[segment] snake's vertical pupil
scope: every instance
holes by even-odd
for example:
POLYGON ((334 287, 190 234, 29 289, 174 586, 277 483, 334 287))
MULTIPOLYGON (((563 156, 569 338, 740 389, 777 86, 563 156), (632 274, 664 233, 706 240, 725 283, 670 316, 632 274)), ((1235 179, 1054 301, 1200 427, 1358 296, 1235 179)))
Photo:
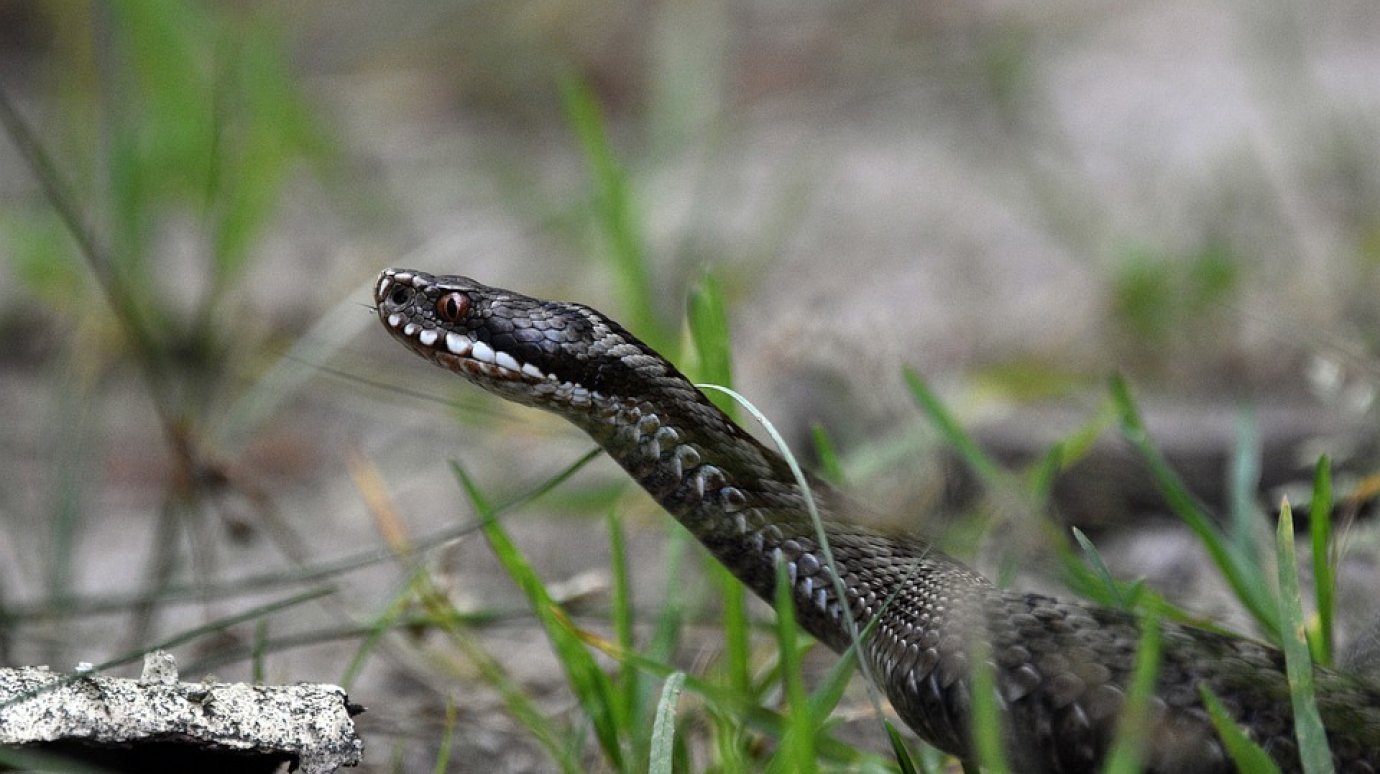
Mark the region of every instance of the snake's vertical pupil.
POLYGON ((457 322, 465 315, 469 308, 470 300, 465 294, 458 292, 450 292, 440 297, 436 303, 436 311, 440 318, 447 322, 457 322))

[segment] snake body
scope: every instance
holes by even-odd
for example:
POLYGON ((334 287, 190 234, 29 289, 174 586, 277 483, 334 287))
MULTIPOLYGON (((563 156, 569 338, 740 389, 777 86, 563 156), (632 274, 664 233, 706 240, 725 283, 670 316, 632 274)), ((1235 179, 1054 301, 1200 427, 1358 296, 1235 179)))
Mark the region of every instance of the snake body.
MULTIPOLYGON (((972 570, 916 538, 869 531, 839 518, 856 507, 820 480, 811 483, 834 562, 827 562, 788 464, 716 409, 676 368, 616 323, 588 306, 536 299, 464 278, 391 268, 381 274, 374 289, 379 318, 389 333, 413 352, 508 400, 555 412, 584 430, 748 588, 770 602, 774 597, 778 562, 784 562, 800 626, 837 652, 850 646, 850 621, 857 632, 877 618, 861 644, 868 671, 905 723, 925 740, 968 761, 973 757, 970 723, 972 658, 984 658, 992 665, 1007 757, 1018 772, 1086 772, 1098 770, 1114 738, 1142 634, 1137 617, 1124 611, 997 588, 972 570)), ((1300 769, 1289 689, 1282 652, 1258 642, 1167 621, 1161 623, 1162 657, 1148 719, 1147 771, 1214 772, 1235 770, 1204 709, 1200 687, 1210 688, 1241 728, 1288 772, 1300 769)), ((1314 672, 1320 710, 1339 772, 1380 771, 1380 687, 1319 666, 1314 672)))

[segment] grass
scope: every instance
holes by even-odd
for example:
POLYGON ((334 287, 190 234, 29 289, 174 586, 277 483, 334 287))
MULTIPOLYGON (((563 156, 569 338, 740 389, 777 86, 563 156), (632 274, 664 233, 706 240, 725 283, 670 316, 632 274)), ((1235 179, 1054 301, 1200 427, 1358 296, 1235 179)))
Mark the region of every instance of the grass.
MULTIPOLYGON (((255 240, 263 231, 283 189, 283 172, 321 151, 320 140, 286 71, 286 62, 262 17, 221 15, 199 4, 145 0, 123 4, 100 17, 100 35, 126 59, 99 77, 88 67, 62 69, 63 92, 82 96, 101 86, 121 95, 96 108, 93 100, 72 99, 58 103, 67 113, 56 122, 77 136, 41 136, 5 94, 0 100, 0 115, 7 133, 38 180, 56 217, 40 217, 16 227, 8 214, 3 223, 13 257, 12 269, 33 294, 88 321, 73 334, 110 329, 101 346, 76 346, 77 369, 98 373, 123 360, 135 367, 176 471, 154 528, 162 533, 146 569, 143 613, 131 617, 130 642, 147 641, 153 626, 153 609, 171 584, 172 547, 199 542, 198 523, 218 496, 212 481, 236 485, 214 450, 202 442, 208 426, 226 402, 227 366, 240 352, 216 332, 219 319, 234 312, 233 293, 250 266, 255 240), (203 228, 206 287, 189 309, 176 308, 168 280, 151 261, 154 235, 175 209, 190 207, 203 228), (84 143, 80 131, 99 126, 104 144, 84 143), (94 213, 105 215, 99 239, 93 229, 94 213), (72 150, 58 162, 50 148, 56 146, 72 150)), ((47 523, 52 534, 47 583, 49 599, 71 602, 74 543, 87 529, 80 454, 62 457, 70 479, 60 484, 59 505, 47 523)), ((56 48, 81 48, 83 28, 61 26, 56 48)), ((85 441, 93 426, 81 420, 62 424, 85 441)), ((252 326, 246 326, 239 347, 252 343, 252 326)), ((77 390, 90 389, 91 379, 76 379, 77 390)), ((193 563, 207 561, 205 553, 192 551, 193 563)), ((78 394, 73 402, 85 405, 88 395, 78 394)))
POLYGON ((1283 626, 1281 637, 1286 660, 1296 732, 1303 769, 1313 774, 1330 774, 1333 770, 1332 759, 1325 731, 1317 708, 1313 682, 1313 660, 1308 645, 1299 589, 1292 510, 1286 498, 1282 504, 1277 526, 1276 545, 1280 599, 1279 613, 1283 626))
MULTIPOLYGON (((276 521, 252 483, 239 478, 223 438, 246 435, 282 416, 282 399, 307 389, 298 360, 287 358, 271 369, 270 332, 253 326, 252 272, 260 244, 284 198, 291 169, 313 169, 333 153, 327 133, 312 120, 268 19, 170 0, 123 2, 94 25, 104 44, 124 57, 107 69, 73 67, 62 74, 66 93, 102 98, 69 100, 49 122, 75 134, 56 138, 34 130, 8 98, 0 99, 4 128, 45 191, 50 208, 1 217, 14 272, 25 290, 66 320, 72 358, 52 426, 59 468, 52 505, 35 523, 51 536, 41 560, 43 600, 4 605, 8 626, 43 626, 54 642, 81 641, 75 622, 110 614, 128 617, 130 646, 98 668, 129 666, 153 648, 207 647, 183 671, 243 666, 254 679, 274 679, 275 656, 308 643, 347 643, 353 656, 333 669, 347 686, 397 646, 416 656, 426 635, 438 635, 453 662, 424 673, 482 680, 553 766, 564 771, 782 770, 937 771, 953 763, 873 716, 844 730, 837 716, 856 666, 847 655, 820 676, 806 676, 814 645, 792 625, 787 595, 768 612, 674 526, 666 547, 664 606, 640 609, 626 554, 628 504, 614 492, 590 496, 608 534, 610 594, 607 612, 578 616, 560 604, 503 522, 538 497, 577 499, 570 479, 598 453, 577 456, 567 468, 496 506, 485 482, 457 463, 454 475, 475 520, 429 534, 411 537, 391 504, 385 477, 356 474, 359 503, 376 517, 382 544, 325 560, 310 560, 288 519, 276 521), (135 593, 76 596, 74 548, 92 529, 93 504, 80 485, 94 473, 84 454, 102 419, 88 413, 93 381, 125 362, 135 367, 171 465, 142 590, 135 593), (481 535, 525 596, 527 610, 464 610, 451 599, 430 558, 467 535, 481 535), (516 617, 539 624, 565 677, 574 706, 554 711, 515 676, 481 636, 485 628, 516 617), (203 544, 228 499, 247 504, 284 557, 283 570, 229 577, 203 544), (184 306, 156 260, 160 229, 180 218, 193 221, 204 286, 184 306), (713 622, 723 649, 686 663, 684 633, 701 610, 683 578, 709 576, 720 598, 713 622), (333 585, 352 571, 395 564, 397 584, 363 613, 333 585), (181 604, 237 605, 237 613, 204 615, 204 622, 161 637, 160 617, 181 604), (306 605, 325 607, 332 622, 302 632, 281 630, 306 605), (874 728, 878 749, 850 742, 858 725, 874 728), (219 332, 226 318, 247 321, 232 338, 219 332)), ((1286 646, 1299 717, 1310 718, 1307 659, 1329 664, 1333 656, 1335 538, 1330 532, 1331 464, 1319 459, 1309 510, 1316 616, 1304 620, 1298 601, 1289 510, 1283 509, 1274 560, 1255 539, 1253 424, 1243 420, 1231 487, 1235 500, 1225 523, 1195 501, 1148 436, 1127 383, 1115 379, 1103 407, 1028 470, 1009 470, 988 457, 918 371, 898 373, 925 418, 993 493, 1039 507, 1047 502, 1055 475, 1085 456, 1100 435, 1115 426, 1146 460, 1161 491, 1197 537, 1264 637, 1286 646)), ((734 386, 725 280, 707 271, 691 293, 683 332, 652 263, 631 172, 612 144, 598 101, 584 82, 569 78, 560 87, 570 131, 589 173, 585 213, 590 245, 616 285, 620 319, 664 352, 680 354, 697 381, 734 386)), ((1133 717, 1155 671, 1159 620, 1195 620, 1135 582, 1118 580, 1085 535, 1057 539, 1071 587, 1098 602, 1147 613, 1130 714, 1109 769, 1133 771, 1144 744, 1133 717)), ((1208 280, 1181 277, 1166 286, 1144 261, 1123 270, 1117 301, 1136 329, 1158 339, 1210 312, 1238 283, 1227 255, 1209 251, 1193 264, 1208 280)), ((975 707, 982 760, 992 772, 1004 769, 997 716, 980 669, 975 707)), ((434 770, 456 758, 457 706, 448 694, 434 737, 434 770)), ((1213 715, 1241 768, 1254 767, 1261 753, 1217 713, 1213 715)), ((845 485, 848 471, 825 431, 815 431, 823 476, 845 485)), ((1299 734, 1312 771, 1326 771, 1326 740, 1305 720, 1299 734)), ((339 310, 293 344, 313 353, 346 312, 339 310)), ((81 33, 63 27, 55 44, 82 55, 81 33)), ((710 398, 734 415, 740 411, 728 392, 710 398)), ((870 714, 863 702, 851 701, 849 714, 870 714)))

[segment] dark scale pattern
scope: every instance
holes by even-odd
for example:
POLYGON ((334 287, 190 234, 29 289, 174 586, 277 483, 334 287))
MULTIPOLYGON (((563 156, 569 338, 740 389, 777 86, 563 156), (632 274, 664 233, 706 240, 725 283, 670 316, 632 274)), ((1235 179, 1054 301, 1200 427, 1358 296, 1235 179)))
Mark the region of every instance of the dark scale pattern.
MULTIPOLYGON (((870 532, 837 519, 856 508, 820 481, 811 482, 836 564, 827 563, 787 465, 721 414, 676 369, 614 322, 584 305, 541 301, 458 277, 389 269, 375 286, 379 317, 389 332, 414 352, 505 398, 556 412, 585 430, 744 583, 765 600, 773 599, 776 561, 785 562, 802 627, 838 652, 851 643, 846 613, 860 632, 876 616, 863 648, 871 672, 902 719, 922 738, 959 756, 968 756, 971 659, 985 656, 994 669, 1008 752, 1015 770, 1023 772, 1084 772, 1097 770, 1114 734, 1141 636, 1137 619, 1125 612, 993 588, 985 579, 919 540, 870 532), (456 291, 468 299, 468 313, 452 324, 437 318, 437 300, 456 291)), ((1208 685, 1238 721, 1288 771, 1299 770, 1282 654, 1268 645, 1163 621, 1163 656, 1151 712, 1147 770, 1161 772, 1215 772, 1232 770, 1203 710, 1198 687, 1208 685)), ((1319 703, 1339 771, 1360 773, 1380 770, 1380 689, 1349 676, 1317 668, 1319 703)))

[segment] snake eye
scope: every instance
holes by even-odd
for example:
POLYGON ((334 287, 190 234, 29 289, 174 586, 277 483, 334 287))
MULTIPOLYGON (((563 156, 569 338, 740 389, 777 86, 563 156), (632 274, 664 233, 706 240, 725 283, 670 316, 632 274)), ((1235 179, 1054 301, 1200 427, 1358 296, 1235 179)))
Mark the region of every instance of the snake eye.
POLYGON ((460 292, 450 292, 440 297, 436 303, 436 312, 442 320, 452 323, 458 322, 469 310, 471 301, 468 296, 460 292))

